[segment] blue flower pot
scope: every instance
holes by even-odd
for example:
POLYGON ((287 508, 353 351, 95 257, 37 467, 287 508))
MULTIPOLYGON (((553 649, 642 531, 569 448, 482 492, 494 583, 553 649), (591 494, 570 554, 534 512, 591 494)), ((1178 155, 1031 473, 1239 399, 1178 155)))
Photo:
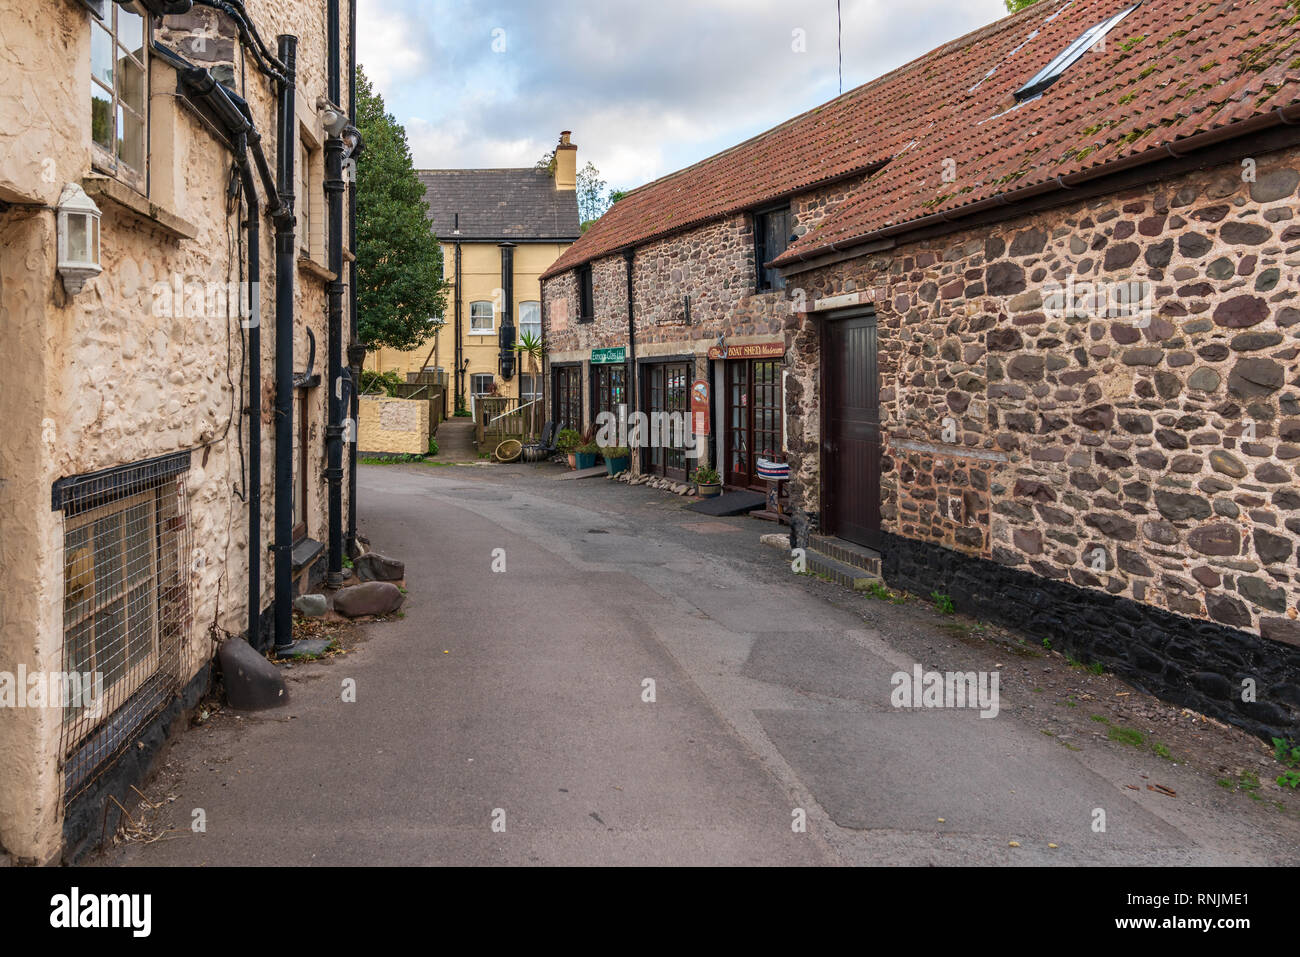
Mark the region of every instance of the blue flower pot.
POLYGON ((630 468, 630 457, 625 456, 614 458, 606 458, 607 471, 609 475, 616 475, 630 468))
POLYGON ((575 459, 576 469, 581 470, 591 468, 595 466, 597 455, 593 453, 576 452, 575 459))

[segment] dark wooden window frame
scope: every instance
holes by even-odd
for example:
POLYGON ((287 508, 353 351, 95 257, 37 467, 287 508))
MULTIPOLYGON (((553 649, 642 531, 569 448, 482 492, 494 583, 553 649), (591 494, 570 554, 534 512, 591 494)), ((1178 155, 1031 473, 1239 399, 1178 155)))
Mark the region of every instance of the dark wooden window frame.
POLYGON ((614 400, 612 374, 617 371, 622 373, 623 404, 629 404, 628 385, 630 378, 627 363, 590 363, 590 387, 589 406, 594 420, 600 412, 607 411, 617 415, 618 403, 614 400))
POLYGON ((552 419, 558 428, 570 428, 582 433, 583 398, 581 362, 567 362, 563 363, 552 363, 550 367, 551 401, 552 419), (568 421, 566 406, 570 405, 576 400, 578 419, 577 423, 568 421), (569 385, 562 391, 560 387, 560 377, 570 378, 575 372, 577 376, 577 385, 569 385))
POLYGON ((789 235, 792 228, 792 209, 789 203, 785 203, 754 210, 751 216, 755 256, 755 288, 758 292, 784 289, 786 282, 777 270, 765 269, 763 264, 773 259, 789 246, 789 235), (778 249, 772 249, 766 241, 765 236, 768 217, 781 212, 785 217, 784 237, 778 249))
POLYGON ((595 317, 594 300, 594 282, 591 264, 585 264, 577 268, 576 273, 578 285, 578 314, 577 321, 583 323, 594 322, 595 317))

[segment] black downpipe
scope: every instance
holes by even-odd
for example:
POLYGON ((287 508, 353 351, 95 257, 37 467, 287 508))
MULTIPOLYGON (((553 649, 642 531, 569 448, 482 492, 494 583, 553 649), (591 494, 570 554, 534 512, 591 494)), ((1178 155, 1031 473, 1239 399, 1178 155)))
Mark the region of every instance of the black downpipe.
POLYGON ((458 239, 455 245, 454 266, 455 297, 454 310, 455 344, 454 348, 455 362, 454 374, 455 382, 456 409, 459 409, 464 402, 464 381, 462 357, 462 317, 461 290, 462 274, 461 245, 458 239))
POLYGON ((506 242, 500 244, 501 279, 503 296, 503 305, 501 323, 499 333, 499 370, 502 378, 508 381, 514 375, 516 355, 514 351, 516 331, 513 321, 513 281, 514 277, 513 262, 514 243, 506 242))
MULTIPOLYGON (((343 522, 342 499, 343 462, 343 426, 342 312, 343 306, 342 203, 345 184, 342 177, 344 142, 337 133, 326 138, 324 188, 328 203, 328 268, 333 277, 328 286, 327 371, 327 426, 328 541, 327 586, 340 587, 343 582, 343 522)), ((328 86, 331 102, 337 104, 340 84, 339 36, 339 15, 338 0, 328 0, 328 86)))
POLYGON ((341 38, 339 0, 327 0, 327 30, 328 98, 331 104, 337 105, 340 101, 340 42, 341 38))
POLYGON ((294 215, 294 167, 296 156, 296 107, 295 98, 297 37, 282 34, 278 39, 278 55, 288 68, 289 82, 280 87, 277 106, 278 140, 278 190, 281 203, 289 213, 277 221, 276 237, 275 420, 275 511, 274 515, 275 647, 283 650, 292 644, 293 415, 294 361, 293 353, 296 222, 294 215))
MULTIPOLYGON (((260 209, 253 172, 248 159, 249 151, 254 154, 260 172, 266 173, 265 158, 260 146, 261 137, 256 130, 245 102, 216 82, 207 70, 176 57, 172 62, 181 72, 181 80, 186 89, 215 116, 230 138, 248 211, 250 314, 248 318, 249 390, 249 423, 248 492, 249 514, 248 641, 255 647, 262 648, 261 607, 262 518, 261 455, 262 442, 260 288, 260 209)), ((277 197, 269 204, 273 212, 283 218, 284 206, 277 197)), ((279 265, 277 261, 277 324, 280 310, 279 265)), ((269 196, 276 197, 276 193, 264 177, 269 196)))
POLYGON ((247 135, 242 133, 237 136, 235 160, 239 171, 248 210, 247 228, 249 251, 248 275, 250 303, 248 351, 249 355, 249 480, 248 484, 249 530, 248 641, 256 648, 261 646, 261 395, 260 290, 260 211, 253 176, 246 157, 247 135))
MULTIPOLYGON (((348 546, 350 554, 355 555, 358 549, 357 514, 357 455, 356 430, 359 419, 359 386, 365 350, 358 337, 356 239, 356 212, 357 188, 355 160, 353 174, 348 185, 349 233, 348 249, 353 254, 349 266, 349 352, 348 356, 352 382, 349 418, 353 424, 352 440, 349 444, 348 546)), ((349 37, 348 41, 349 93, 348 114, 356 124, 356 1, 349 2, 349 37)))
POLYGON ((626 267, 628 338, 627 372, 626 371, 629 405, 629 415, 639 409, 639 395, 637 388, 636 344, 634 310, 634 277, 633 273, 635 250, 630 248, 623 252, 626 267))

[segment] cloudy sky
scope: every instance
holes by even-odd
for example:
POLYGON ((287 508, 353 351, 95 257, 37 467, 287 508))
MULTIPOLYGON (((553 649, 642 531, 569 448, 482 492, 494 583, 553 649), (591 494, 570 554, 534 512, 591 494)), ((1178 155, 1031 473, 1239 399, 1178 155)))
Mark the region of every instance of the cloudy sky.
MULTIPOLYGON (((529 166, 554 145, 561 130, 572 129, 581 164, 592 160, 612 187, 630 188, 695 162, 837 95, 836 0, 465 0, 358 0, 358 57, 396 118, 405 125, 417 167, 450 168, 529 166)), ((1003 0, 843 0, 843 84, 847 90, 1006 14, 1003 0)))

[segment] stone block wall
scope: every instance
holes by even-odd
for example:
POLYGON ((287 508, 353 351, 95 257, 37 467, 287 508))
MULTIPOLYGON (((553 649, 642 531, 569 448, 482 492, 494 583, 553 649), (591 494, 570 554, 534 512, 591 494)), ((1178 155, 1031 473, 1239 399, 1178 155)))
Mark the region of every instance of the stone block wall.
MULTIPOLYGON (((1300 497, 1295 487, 1300 456, 1300 281, 1300 228, 1292 224, 1300 176, 1300 150, 1258 157, 1253 183, 1237 163, 850 261, 791 277, 809 301, 855 293, 877 310, 883 436, 882 516, 886 531, 1172 612, 1298 644, 1300 497), (1118 292, 1149 294, 1150 310, 1129 308, 1118 292)), ((791 317, 792 373, 786 404, 797 500, 814 514, 819 506, 818 312, 791 317)))
MULTIPOLYGON (((711 341, 720 335, 743 337, 779 336, 793 310, 791 289, 757 291, 752 217, 745 212, 637 247, 633 269, 635 335, 639 353, 645 345, 711 341), (686 322, 686 297, 690 298, 690 326, 686 322)), ((568 353, 627 344, 627 272, 622 254, 599 258, 591 264, 596 315, 594 323, 578 323, 578 283, 572 270, 543 282, 545 334, 551 351, 568 353)), ((800 235, 815 227, 862 180, 858 177, 792 197, 793 233, 800 235)))
POLYGON ((362 396, 359 401, 357 446, 360 453, 416 454, 421 455, 428 453, 429 433, 429 403, 425 400, 362 396))

